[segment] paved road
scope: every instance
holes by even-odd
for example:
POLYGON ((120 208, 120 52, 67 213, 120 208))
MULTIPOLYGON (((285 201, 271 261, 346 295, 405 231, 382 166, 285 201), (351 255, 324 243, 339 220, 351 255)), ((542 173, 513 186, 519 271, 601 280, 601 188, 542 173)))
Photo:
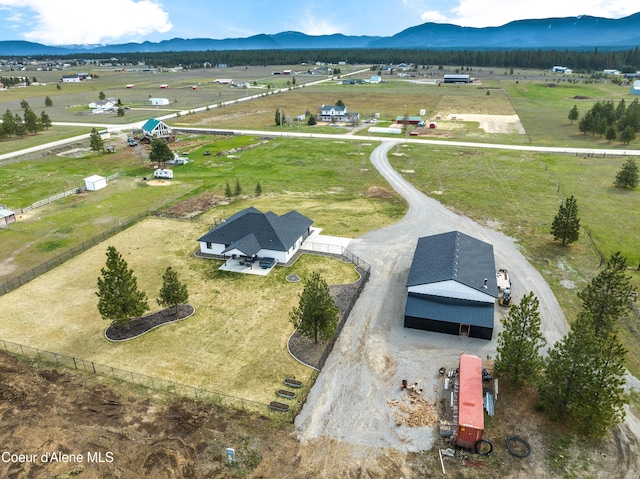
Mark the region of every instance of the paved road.
POLYGON ((300 415, 296 418, 296 429, 303 443, 319 438, 333 438, 350 444, 411 451, 428 449, 434 439, 434 431, 430 428, 397 427, 393 419, 393 409, 387 404, 389 399, 402 399, 399 388, 401 380, 418 381, 435 401, 433 389, 438 383, 438 369, 442 366, 455 368, 460 352, 473 352, 484 358, 495 355, 497 333, 501 330, 498 322, 505 309, 496 308, 496 327, 492 341, 412 330, 403 328, 403 316, 406 293, 405 284, 417 239, 422 236, 457 230, 494 245, 496 262, 509 268, 513 277, 514 300, 518 301, 523 294, 533 291, 539 299, 543 330, 550 345, 560 339, 568 329, 560 307, 546 282, 521 254, 512 239, 477 224, 468 218, 453 213, 435 200, 424 195, 403 179, 388 163, 387 154, 398 142, 384 141, 371 155, 372 163, 388 181, 409 203, 409 209, 405 217, 396 224, 372 232, 351 241, 349 249, 372 265, 372 275, 315 384, 300 415))

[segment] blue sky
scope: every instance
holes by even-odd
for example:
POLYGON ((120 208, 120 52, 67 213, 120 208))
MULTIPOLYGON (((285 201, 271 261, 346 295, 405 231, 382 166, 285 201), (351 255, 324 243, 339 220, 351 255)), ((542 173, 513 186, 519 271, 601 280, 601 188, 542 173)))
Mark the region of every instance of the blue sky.
POLYGON ((590 15, 611 18, 620 18, 640 11, 634 0, 321 0, 307 1, 231 0, 0 0, 0 40, 25 40, 52 45, 158 41, 177 37, 186 38, 237 38, 263 33, 271 34, 286 31, 298 31, 312 35, 339 33, 350 35, 390 36, 407 28, 427 22, 447 23, 474 27, 497 26, 519 19, 590 15))

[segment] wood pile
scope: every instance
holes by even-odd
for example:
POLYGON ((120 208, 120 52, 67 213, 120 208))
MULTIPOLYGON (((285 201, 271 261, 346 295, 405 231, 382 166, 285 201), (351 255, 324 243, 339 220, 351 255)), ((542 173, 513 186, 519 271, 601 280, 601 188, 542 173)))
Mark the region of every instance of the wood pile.
POLYGON ((394 399, 390 399, 386 402, 395 410, 393 414, 394 420, 398 426, 404 425, 411 427, 418 427, 422 426, 435 427, 439 422, 436 404, 428 401, 420 395, 411 391, 407 391, 406 399, 401 401, 394 399))

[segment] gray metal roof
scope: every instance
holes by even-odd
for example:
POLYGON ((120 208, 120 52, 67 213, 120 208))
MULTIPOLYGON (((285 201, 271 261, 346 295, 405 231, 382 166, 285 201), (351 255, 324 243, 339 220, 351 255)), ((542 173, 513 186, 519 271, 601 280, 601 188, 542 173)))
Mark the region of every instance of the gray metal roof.
POLYGON ((479 291, 497 297, 497 288, 495 262, 492 245, 479 240, 458 231, 453 231, 436 235, 419 238, 417 244, 406 285, 408 287, 452 280, 479 291))
POLYGON ((255 249, 255 244, 259 245, 259 249, 265 249, 277 251, 288 251, 295 243, 312 225, 313 221, 296 211, 291 211, 281 216, 271 212, 263 213, 253 207, 251 207, 236 213, 204 235, 197 241, 228 245, 228 249, 235 243, 249 249, 255 249), (252 234, 256 240, 248 238, 252 234))
POLYGON ((409 294, 407 298, 407 302, 405 308, 405 316, 428 319, 445 322, 459 324, 463 324, 493 329, 494 325, 494 304, 476 302, 433 296, 409 294))

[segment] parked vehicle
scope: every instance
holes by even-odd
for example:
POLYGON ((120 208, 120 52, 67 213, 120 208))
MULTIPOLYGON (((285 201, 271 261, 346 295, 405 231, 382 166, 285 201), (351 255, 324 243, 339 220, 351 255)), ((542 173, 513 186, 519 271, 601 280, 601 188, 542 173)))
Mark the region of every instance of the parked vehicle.
POLYGON ((127 141, 130 147, 131 146, 137 146, 138 144, 138 143, 134 138, 130 137, 128 137, 127 141))
POLYGON ((160 179, 173 179, 173 171, 169 169, 156 169, 154 172, 154 177, 160 179))
POLYGON ((502 268, 497 271, 496 275, 498 290, 498 294, 499 304, 502 306, 511 306, 511 283, 507 269, 502 268))

